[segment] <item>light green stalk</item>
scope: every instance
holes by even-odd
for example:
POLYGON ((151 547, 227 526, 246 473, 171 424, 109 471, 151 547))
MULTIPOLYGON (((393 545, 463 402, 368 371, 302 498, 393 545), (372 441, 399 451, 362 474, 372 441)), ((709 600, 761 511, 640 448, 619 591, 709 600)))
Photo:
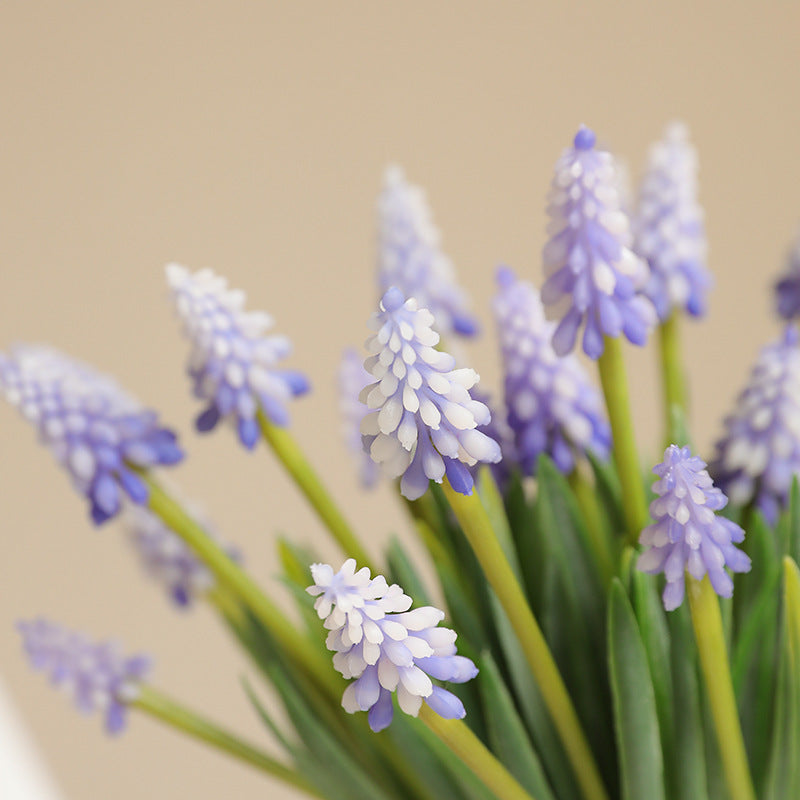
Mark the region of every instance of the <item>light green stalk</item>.
POLYGON ((680 432, 675 429, 676 409, 680 418, 686 419, 687 405, 687 398, 685 376, 681 356, 679 332, 679 311, 674 309, 668 319, 659 326, 659 338, 661 357, 663 397, 665 416, 665 428, 667 439, 667 445, 672 444, 682 445, 687 443, 676 440, 680 437, 680 432))
POLYGON ((606 337, 604 350, 598 361, 598 366, 613 438, 613 454, 622 490, 622 499, 629 544, 635 544, 643 527, 647 524, 648 514, 643 483, 639 465, 630 409, 627 380, 620 338, 606 337))
POLYGON ((445 720, 424 704, 420 710, 419 717, 464 763, 485 785, 498 800, 534 800, 507 770, 464 723, 458 720, 445 720))
POLYGON ((575 467, 568 477, 568 481, 583 516, 597 563, 603 579, 603 585, 607 585, 614 574, 614 558, 609 538, 601 522, 601 512, 596 493, 595 488, 588 483, 578 467, 575 467))
POLYGON ((525 655, 576 775, 586 800, 608 800, 600 774, 570 698, 545 639, 492 527, 491 523, 476 492, 467 497, 455 491, 445 478, 443 485, 446 496, 487 578, 509 619, 525 655))
POLYGON ((154 718, 258 769, 283 782, 312 796, 322 798, 323 796, 304 776, 250 744, 206 719, 198 715, 148 686, 141 686, 139 696, 130 705, 154 718))
POLYGON ((718 599, 707 576, 700 582, 687 575, 687 587, 692 620, 696 640, 721 756, 726 784, 732 800, 755 800, 755 796, 736 704, 718 599))
POLYGON ((360 567, 369 566, 374 574, 375 570, 367 554, 340 510, 303 453, 289 430, 273 424, 260 409, 257 416, 262 435, 286 469, 327 528, 346 556, 354 558, 360 567))

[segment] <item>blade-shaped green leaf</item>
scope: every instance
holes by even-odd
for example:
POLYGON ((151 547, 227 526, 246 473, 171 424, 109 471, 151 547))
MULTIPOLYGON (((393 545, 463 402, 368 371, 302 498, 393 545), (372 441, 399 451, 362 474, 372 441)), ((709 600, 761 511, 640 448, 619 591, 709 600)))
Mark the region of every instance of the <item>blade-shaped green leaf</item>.
POLYGON ((622 795, 625 800, 665 800, 662 752, 654 692, 645 651, 633 611, 620 581, 614 578, 611 586, 608 610, 608 640, 610 675, 615 717, 615 728, 619 755, 622 795))

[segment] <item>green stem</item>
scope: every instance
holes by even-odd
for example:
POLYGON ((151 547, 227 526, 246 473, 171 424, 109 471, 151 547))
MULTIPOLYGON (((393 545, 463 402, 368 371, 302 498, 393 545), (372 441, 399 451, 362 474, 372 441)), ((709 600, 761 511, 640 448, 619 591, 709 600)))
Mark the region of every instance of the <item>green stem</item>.
POLYGON ((687 444, 676 440, 680 437, 680 432, 676 428, 675 419, 676 413, 685 420, 687 408, 687 399, 685 378, 681 356, 679 329, 679 314, 676 310, 669 317, 659 328, 659 338, 661 357, 662 377, 665 417, 665 429, 667 433, 667 444, 687 444))
POLYGON ((289 431, 270 422, 261 409, 257 418, 264 439, 268 443, 339 545, 346 556, 354 558, 360 567, 369 565, 374 575, 375 571, 369 558, 355 534, 289 431))
POLYGON ((614 573, 614 558, 611 548, 611 543, 601 523, 601 511, 594 488, 590 485, 577 467, 568 476, 569 485, 572 489, 583 516, 597 563, 605 585, 609 583, 614 573))
POLYGON ((285 617, 277 605, 265 595, 257 585, 177 502, 165 492, 149 472, 139 471, 140 477, 147 483, 149 491, 148 507, 157 516, 187 544, 192 550, 209 568, 223 587, 240 600, 252 612, 279 643, 296 665, 302 668, 334 697, 341 693, 341 685, 327 662, 322 662, 318 653, 309 642, 298 633, 296 626, 285 617))
POLYGON ((458 720, 446 720, 439 716, 424 704, 420 710, 419 717, 464 763, 485 785, 498 800, 533 800, 531 795, 526 792, 516 780, 464 723, 458 720))
POLYGON ((292 769, 212 722, 179 705, 166 696, 147 686, 141 686, 139 697, 129 705, 146 713, 162 722, 263 771, 291 786, 316 797, 325 797, 301 775, 292 769))
POLYGON ((445 479, 443 486, 446 496, 488 580, 506 613, 522 648, 574 770, 586 800, 607 800, 607 795, 599 772, 566 688, 545 639, 492 527, 491 523, 476 493, 466 496, 456 492, 445 479))
POLYGON ((701 582, 687 576, 689 601, 694 631, 722 760, 726 783, 732 800, 755 800, 755 796, 737 709, 718 600, 707 575, 701 582))
POLYGON ((613 437, 613 453, 622 491, 622 499, 629 544, 635 544, 648 518, 644 488, 639 466, 629 402, 627 380, 620 339, 606 337, 604 352, 597 361, 613 437))

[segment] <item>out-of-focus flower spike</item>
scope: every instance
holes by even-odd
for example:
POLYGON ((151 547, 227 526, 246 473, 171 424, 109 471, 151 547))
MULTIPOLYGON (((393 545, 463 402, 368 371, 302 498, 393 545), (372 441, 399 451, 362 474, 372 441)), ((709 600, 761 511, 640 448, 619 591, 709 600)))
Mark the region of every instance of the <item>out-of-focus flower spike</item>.
POLYGON ((794 325, 788 325, 780 339, 763 348, 753 368, 746 386, 739 396, 733 412, 724 419, 725 435, 717 442, 715 456, 709 468, 716 482, 736 506, 743 506, 752 502, 772 525, 776 522, 781 509, 787 504, 793 477, 800 474, 800 352, 798 331, 794 325))
POLYGON ((787 256, 785 270, 775 285, 775 293, 777 310, 779 315, 786 320, 792 320, 800 316, 800 231, 787 256))
POLYGON ((590 450, 603 460, 608 457, 611 436, 609 427, 604 418, 601 397, 574 355, 559 357, 552 348, 551 341, 555 323, 546 320, 538 292, 531 283, 519 280, 508 267, 500 267, 497 273, 498 291, 493 300, 493 307, 501 348, 504 370, 504 390, 508 423, 514 435, 516 458, 524 474, 533 475, 539 454, 547 453, 565 475, 574 470, 576 454, 590 450))
POLYGON ((407 182, 402 170, 396 166, 390 166, 386 171, 383 190, 378 200, 378 279, 381 293, 395 285, 407 296, 416 298, 420 306, 429 309, 434 315, 436 331, 447 338, 452 335, 473 336, 478 332, 478 323, 468 309, 466 294, 457 283, 454 269, 450 260, 441 250, 439 232, 432 220, 431 212, 422 189, 407 182))
POLYGON ((596 136, 589 128, 582 127, 575 136, 573 146, 565 151, 557 163, 548 199, 549 239, 542 252, 546 279, 542 292, 542 300, 551 318, 558 320, 553 336, 553 346, 557 354, 564 355, 573 351, 579 328, 584 325, 582 348, 588 356, 597 360, 604 350, 604 337, 616 338, 623 335, 634 344, 643 345, 657 318, 650 301, 641 294, 648 278, 647 264, 630 250, 631 238, 628 218, 621 208, 619 176, 613 158, 609 152, 595 148, 596 136))
POLYGON ((360 426, 369 409, 359 398, 362 391, 366 385, 372 382, 372 377, 364 368, 362 359, 354 348, 348 348, 343 353, 338 372, 339 406, 345 443, 357 462, 360 482, 364 488, 371 489, 377 484, 379 473, 376 463, 364 451, 360 426))
POLYGON ((69 474, 76 489, 89 499, 92 519, 98 525, 120 512, 126 497, 137 504, 145 504, 148 498, 147 486, 136 473, 134 469, 176 464, 184 457, 174 433, 159 423, 156 413, 143 407, 110 378, 50 348, 31 345, 17 345, 6 355, 0 354, 0 393, 37 427, 40 440, 50 449, 69 474))
MULTIPOLYGON (((143 506, 131 506, 122 516, 131 541, 146 572, 155 580, 163 585, 174 604, 180 608, 188 608, 199 598, 204 596, 216 586, 216 579, 207 565, 202 562, 179 536, 167 527, 163 521, 143 506)), ((218 541, 213 528, 197 513, 189 507, 195 517, 202 521, 204 529, 211 538, 218 541)), ((240 552, 234 547, 224 547, 226 554, 237 562, 241 562, 240 552)))
POLYGON ((663 461, 652 470, 659 478, 652 487, 658 496, 650 505, 650 513, 655 521, 641 532, 640 543, 647 549, 639 556, 637 568, 651 574, 664 573, 667 582, 663 595, 664 608, 671 612, 683 602, 685 591, 685 570, 699 582, 707 573, 716 594, 723 597, 731 597, 734 584, 724 568, 737 572, 748 572, 751 565, 749 557, 734 545, 744 540, 744 531, 737 524, 715 513, 727 505, 728 499, 720 489, 714 486, 702 460, 692 455, 689 448, 670 445, 665 452, 663 461))
POLYGON ((260 407, 274 425, 285 426, 289 423, 288 401, 308 391, 309 383, 302 373, 281 368, 277 365, 291 353, 291 344, 286 337, 266 334, 274 323, 268 313, 244 311, 245 294, 241 291, 230 289, 225 279, 206 269, 192 273, 180 265, 170 263, 166 268, 167 279, 177 311, 192 346, 188 367, 195 396, 208 404, 196 419, 196 428, 203 433, 212 430, 222 418, 234 422, 241 443, 251 450, 260 438, 257 414, 260 407))
POLYGON ((479 462, 495 463, 502 457, 499 444, 476 428, 491 421, 487 406, 471 398, 469 390, 479 381, 473 369, 455 369, 453 356, 435 349, 440 335, 433 330, 433 315, 411 298, 407 300, 398 288, 392 287, 383 296, 379 311, 374 314, 370 324, 375 333, 365 344, 369 353, 365 366, 375 382, 364 388, 361 398, 371 410, 361 421, 364 447, 390 478, 401 477, 401 493, 411 501, 424 494, 431 480, 441 482, 446 475, 453 488, 464 495, 472 493, 473 479, 468 468, 479 462))
POLYGON ((412 601, 397 584, 389 585, 383 576, 370 577, 369 569, 356 570, 356 560, 348 559, 337 573, 328 564, 315 564, 310 568, 314 582, 306 591, 317 598, 314 607, 328 632, 327 648, 334 652, 333 665, 345 678, 354 680, 343 693, 342 704, 347 712, 367 711, 370 727, 377 732, 391 725, 394 711, 392 695, 396 694, 401 711, 416 717, 424 701, 441 717, 459 719, 465 716, 464 706, 454 694, 433 683, 431 679, 453 683, 463 683, 475 677, 478 671, 471 659, 456 655, 455 634, 451 629, 437 627, 445 613, 433 607, 422 607, 409 611, 412 601))
POLYGON ((152 661, 147 655, 123 656, 115 642, 95 643, 80 634, 71 632, 54 623, 42 618, 29 621, 20 621, 17 626, 23 638, 23 645, 34 669, 47 672, 55 685, 64 686, 72 692, 76 707, 85 714, 96 710, 104 712, 106 731, 112 735, 120 733, 125 727, 128 705, 139 697, 139 686, 148 676, 152 661))
POLYGON ((702 210, 697 199, 697 154, 690 142, 687 128, 683 123, 675 122, 668 126, 662 139, 651 146, 647 167, 639 188, 636 213, 633 219, 635 252, 649 263, 650 275, 644 291, 655 307, 661 322, 665 322, 675 308, 695 316, 704 316, 706 309, 706 295, 713 282, 706 266, 706 240, 702 210))

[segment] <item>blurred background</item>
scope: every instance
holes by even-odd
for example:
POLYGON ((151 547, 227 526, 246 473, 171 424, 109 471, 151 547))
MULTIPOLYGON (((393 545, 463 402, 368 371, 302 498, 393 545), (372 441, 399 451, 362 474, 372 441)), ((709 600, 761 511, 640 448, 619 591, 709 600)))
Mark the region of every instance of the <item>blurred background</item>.
MULTIPOLYGON (((772 313, 771 284, 800 223, 800 7, 796 4, 637 4, 277 2, 28 2, 0 7, 0 95, 4 107, 0 156, 0 350, 17 341, 48 342, 111 373, 180 432, 189 458, 169 475, 187 497, 200 501, 225 538, 240 546, 255 577, 276 593, 274 543, 280 532, 316 545, 324 559, 341 560, 265 447, 246 454, 227 428, 200 439, 191 428, 196 406, 183 370, 188 351, 167 298, 162 266, 169 260, 215 268, 248 293, 250 307, 269 310, 296 347, 290 364, 310 374, 315 392, 293 405, 293 430, 373 549, 392 531, 411 535, 387 488, 364 496, 341 441, 334 378, 342 347, 362 344, 375 302, 374 204, 386 163, 401 163, 412 181, 426 186, 443 241, 484 325, 484 336, 468 351, 485 387, 497 392, 499 371, 489 306, 495 266, 502 261, 540 284, 545 197, 554 162, 583 121, 638 174, 648 146, 674 117, 687 121, 700 156, 702 189, 715 285, 706 322, 683 326, 696 442, 706 456, 760 346, 779 331, 772 313)), ((250 670, 206 609, 181 615, 142 574, 117 523, 95 531, 88 522, 86 507, 13 409, 0 405, 0 674, 66 799, 292 797, 291 792, 136 715, 120 742, 105 738, 99 719, 83 720, 24 662, 13 622, 42 613, 99 637, 118 636, 128 648, 156 654, 155 685, 261 742, 266 739, 238 683, 250 670)), ((661 434, 660 396, 653 347, 627 354, 640 444, 655 462, 661 434)))

